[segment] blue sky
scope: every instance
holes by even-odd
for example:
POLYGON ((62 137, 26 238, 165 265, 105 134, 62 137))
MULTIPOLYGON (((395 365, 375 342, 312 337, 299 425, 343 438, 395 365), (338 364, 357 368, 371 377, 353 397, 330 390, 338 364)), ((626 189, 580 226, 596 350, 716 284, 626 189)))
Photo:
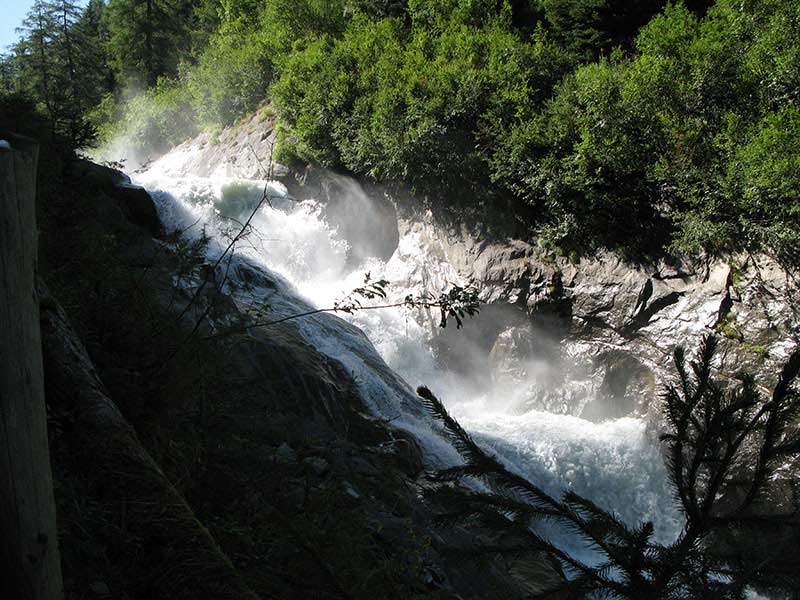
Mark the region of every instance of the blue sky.
MULTIPOLYGON (((26 14, 33 3, 33 0, 0 0, 0 52, 4 52, 8 46, 16 42, 18 38, 15 28, 19 27, 26 14)), ((85 0, 79 0, 78 4, 85 5, 85 0)))

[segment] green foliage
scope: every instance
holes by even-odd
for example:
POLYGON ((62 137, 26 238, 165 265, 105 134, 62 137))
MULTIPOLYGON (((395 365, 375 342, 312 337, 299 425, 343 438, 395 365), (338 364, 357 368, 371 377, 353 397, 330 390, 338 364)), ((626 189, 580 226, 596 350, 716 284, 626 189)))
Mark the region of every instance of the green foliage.
POLYGON ((403 17, 407 12, 408 1, 404 0, 351 0, 348 4, 348 8, 354 12, 360 12, 372 19, 381 19, 391 17, 403 17))
MULTIPOLYGON (((272 91, 281 117, 281 147, 300 158, 347 169, 380 179, 399 179, 422 191, 436 190, 449 192, 450 197, 487 189, 488 173, 481 163, 523 111, 529 114, 547 95, 566 67, 563 59, 541 31, 533 43, 525 43, 503 26, 502 15, 476 9, 470 2, 455 7, 445 24, 448 12, 433 4, 420 3, 409 6, 415 23, 437 23, 433 32, 425 25, 416 25, 409 36, 402 21, 390 19, 375 21, 362 17, 354 18, 341 39, 322 38, 290 57, 272 91), (485 22, 478 26, 464 23, 485 22)), ((465 197, 464 204, 476 201, 465 197)))
POLYGON ((578 60, 591 60, 619 45, 629 46, 639 29, 666 4, 665 0, 537 0, 535 3, 557 40, 578 60))
POLYGON ((121 117, 120 108, 113 95, 110 93, 103 96, 97 104, 87 113, 86 118, 89 123, 97 130, 99 140, 110 139, 117 128, 118 121, 121 117))
POLYGON ((345 28, 344 0, 272 0, 264 4, 261 16, 261 25, 271 40, 272 50, 279 54, 287 54, 291 52, 295 44, 307 39, 316 39, 323 36, 339 36, 345 28))
POLYGON ((800 259, 798 232, 797 102, 800 85, 800 6, 793 2, 724 0, 665 3, 661 0, 347 0, 203 0, 111 0, 106 7, 94 0, 78 15, 71 0, 53 0, 51 4, 68 7, 65 27, 43 0, 33 6, 21 44, 0 62, 2 88, 30 95, 57 126, 83 138, 85 115, 105 139, 126 131, 139 149, 158 152, 201 127, 217 129, 253 112, 269 98, 276 108, 280 159, 310 162, 379 180, 403 182, 452 218, 481 224, 485 234, 535 236, 545 246, 577 256, 600 247, 618 250, 633 258, 651 257, 670 249, 692 253, 766 249, 786 261, 800 259), (142 98, 132 99, 122 88, 132 81, 147 86, 142 98))
POLYGON ((103 130, 108 139, 123 140, 127 150, 133 152, 134 156, 128 158, 145 159, 155 153, 164 152, 174 145, 197 133, 196 118, 189 89, 179 81, 161 78, 156 86, 135 97, 120 107, 109 109, 110 100, 100 107, 107 115, 110 110, 119 110, 122 118, 114 125, 103 130))
POLYGON ((550 27, 561 43, 571 52, 581 58, 593 58, 600 50, 609 46, 611 42, 608 32, 603 31, 600 11, 607 3, 603 0, 540 0, 539 5, 550 27))
POLYGON ((742 342, 744 341, 744 337, 738 326, 735 316, 729 312, 724 318, 717 323, 715 330, 726 338, 742 342))
POLYGON ((379 179, 403 181, 418 191, 447 197, 449 207, 487 222, 503 196, 513 197, 512 207, 547 246, 582 252, 605 246, 637 256, 658 254, 667 245, 689 252, 765 248, 788 258, 796 252, 797 154, 788 141, 796 136, 793 103, 798 87, 798 8, 775 2, 743 4, 721 0, 703 18, 677 2, 647 22, 663 3, 582 1, 537 3, 542 20, 527 39, 515 25, 515 8, 509 3, 409 1, 407 19, 378 18, 367 10, 355 15, 339 38, 331 34, 294 48, 271 91, 280 113, 281 153, 379 179), (609 56, 582 65, 601 51, 609 56), (610 50, 616 43, 635 51, 610 50))
POLYGON ((104 16, 104 22, 109 34, 107 45, 109 61, 121 83, 143 86, 154 86, 160 76, 175 76, 181 55, 189 52, 189 36, 185 25, 191 14, 191 3, 186 0, 109 0, 104 16))
POLYGON ((664 545, 653 540, 654 527, 650 522, 631 527, 610 512, 569 490, 556 499, 530 481, 507 470, 499 460, 485 452, 447 412, 439 400, 425 387, 417 391, 466 464, 434 473, 429 498, 447 499, 447 520, 490 523, 511 531, 518 542, 500 552, 529 555, 544 551, 560 563, 568 578, 555 584, 547 593, 566 592, 570 598, 599 597, 638 600, 645 598, 683 599, 696 598, 741 600, 749 585, 781 594, 790 593, 798 585, 796 564, 783 558, 798 534, 793 509, 777 508, 774 501, 780 469, 800 455, 800 440, 796 428, 800 398, 795 386, 800 368, 800 349, 796 349, 786 362, 770 399, 762 397, 752 375, 738 374, 735 384, 727 385, 714 378, 712 365, 717 347, 716 338, 707 337, 694 360, 688 366, 682 348, 674 353, 678 385, 668 386, 664 398, 665 432, 661 437, 675 497, 686 518, 683 530, 674 542, 664 545), (573 557, 535 528, 541 519, 560 523, 603 557, 598 564, 587 564, 573 557), (757 557, 745 558, 734 550, 739 539, 756 538, 768 531, 774 543, 760 548, 757 557), (461 492, 454 485, 466 478, 480 479, 491 487, 491 493, 461 492))
POLYGON ((268 37, 264 32, 246 30, 238 21, 224 25, 212 38, 208 46, 199 58, 198 63, 189 76, 189 87, 197 114, 203 124, 212 125, 229 123, 241 116, 254 111, 263 99, 272 74, 271 56, 268 37))
POLYGON ((62 136, 72 138, 75 146, 81 146, 92 142, 93 133, 83 120, 83 113, 100 97, 102 82, 91 77, 83 77, 84 71, 96 72, 97 63, 97 32, 92 30, 89 17, 84 16, 94 14, 95 5, 91 4, 83 17, 76 2, 72 0, 36 0, 18 31, 22 34, 11 55, 4 58, 6 77, 5 89, 10 93, 20 92, 28 95, 37 105, 39 111, 50 120, 50 137, 62 136))
POLYGON ((89 0, 85 7, 72 28, 72 35, 78 44, 75 58, 78 75, 76 92, 80 101, 84 114, 101 102, 104 96, 112 91, 115 82, 113 71, 109 65, 105 51, 105 44, 107 33, 103 21, 105 6, 103 0, 89 0))
POLYGON ((768 114, 753 127, 753 132, 743 144, 736 148, 727 166, 726 182, 729 187, 730 196, 737 200, 734 208, 741 222, 748 241, 753 247, 764 246, 775 248, 782 254, 790 254, 800 246, 800 229, 800 151, 797 142, 800 137, 800 107, 790 104, 788 107, 768 114))

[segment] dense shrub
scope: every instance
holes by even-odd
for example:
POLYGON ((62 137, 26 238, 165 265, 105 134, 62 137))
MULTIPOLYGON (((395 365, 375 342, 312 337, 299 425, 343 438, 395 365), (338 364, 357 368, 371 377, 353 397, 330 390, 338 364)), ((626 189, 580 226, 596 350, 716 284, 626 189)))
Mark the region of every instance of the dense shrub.
POLYGON ((375 21, 356 16, 341 39, 322 38, 291 57, 272 91, 283 118, 283 148, 303 159, 317 161, 381 179, 399 179, 422 191, 443 191, 456 200, 463 192, 486 192, 490 175, 484 161, 494 155, 514 121, 533 112, 568 68, 564 58, 540 30, 532 43, 523 42, 508 26, 507 17, 501 12, 493 16, 456 7, 445 27, 442 13, 423 11, 412 3, 411 10, 415 22, 422 20, 426 25, 407 30, 404 21, 389 19, 375 21), (483 24, 469 27, 465 21, 483 24))
POLYGON ((219 127, 250 113, 269 96, 278 108, 279 157, 321 164, 379 180, 399 180, 457 214, 485 224, 501 213, 524 230, 515 230, 561 250, 588 252, 598 247, 616 248, 632 256, 654 255, 669 247, 689 252, 765 248, 788 257, 796 246, 800 171, 797 167, 797 101, 800 88, 800 5, 772 0, 727 0, 666 3, 661 0, 500 0, 350 0, 227 0, 218 11, 219 26, 204 49, 167 84, 163 79, 143 96, 122 105, 105 100, 94 113, 95 123, 123 120, 113 131, 124 130, 138 147, 161 149, 195 131, 194 118, 206 127, 219 127))
POLYGON ((211 38, 209 45, 200 57, 198 63, 189 76, 189 87, 196 113, 204 125, 215 125, 229 123, 241 116, 254 110, 263 100, 272 75, 272 64, 267 40, 262 32, 249 30, 238 21, 225 26, 211 38))
POLYGON ((662 6, 661 2, 612 4, 598 0, 536 3, 541 19, 536 27, 518 27, 519 9, 510 3, 452 0, 442 3, 413 0, 397 19, 356 14, 339 37, 330 34, 293 48, 272 91, 281 114, 282 151, 302 159, 381 179, 400 179, 418 190, 447 196, 449 205, 474 208, 491 195, 512 196, 533 233, 554 246, 587 252, 596 246, 615 247, 637 255, 657 253, 669 244, 686 251, 768 247, 779 251, 792 242, 798 177, 787 140, 792 136, 793 112, 777 113, 797 98, 799 71, 798 8, 775 2, 747 3, 719 0, 704 17, 680 4, 670 4, 638 30, 662 6))
POLYGON ((161 78, 156 86, 118 105, 108 97, 94 116, 101 122, 111 114, 121 114, 119 120, 102 127, 105 142, 119 146, 113 154, 139 163, 198 133, 196 116, 192 104, 192 98, 188 87, 179 81, 161 78))

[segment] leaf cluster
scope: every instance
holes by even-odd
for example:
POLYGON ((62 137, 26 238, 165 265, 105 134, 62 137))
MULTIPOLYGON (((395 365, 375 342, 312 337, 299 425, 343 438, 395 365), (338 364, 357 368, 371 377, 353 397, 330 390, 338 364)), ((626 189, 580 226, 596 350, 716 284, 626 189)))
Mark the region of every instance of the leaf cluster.
POLYGON ((348 295, 334 303, 334 310, 337 312, 344 312, 349 314, 364 307, 360 299, 368 300, 381 299, 386 299, 387 295, 385 290, 390 281, 383 279, 373 280, 370 272, 366 272, 363 285, 352 290, 348 295))

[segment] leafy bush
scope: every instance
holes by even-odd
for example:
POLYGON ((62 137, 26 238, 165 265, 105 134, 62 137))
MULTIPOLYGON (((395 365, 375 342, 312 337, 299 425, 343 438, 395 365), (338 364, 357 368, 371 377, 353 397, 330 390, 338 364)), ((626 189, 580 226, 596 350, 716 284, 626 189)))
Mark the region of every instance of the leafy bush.
MULTIPOLYGON (((797 103, 800 81, 800 5, 772 0, 751 3, 732 0, 678 2, 619 0, 406 0, 357 1, 289 0, 228 0, 217 8, 208 0, 191 13, 206 47, 178 52, 180 77, 161 81, 141 97, 119 104, 104 99, 90 117, 104 136, 123 131, 143 153, 161 150, 195 131, 197 127, 219 128, 251 113, 270 95, 278 111, 279 155, 284 161, 307 161, 379 180, 401 181, 460 219, 469 218, 489 231, 498 219, 515 227, 498 233, 534 237, 557 250, 583 254, 599 247, 617 249, 634 258, 654 256, 669 248, 691 253, 766 249, 786 259, 798 256, 797 216, 800 173, 792 140, 797 137, 797 103)), ((116 57, 129 30, 110 8, 116 57)), ((178 34, 169 44, 185 44, 178 34)))
POLYGON ((196 66, 189 74, 189 87, 196 112, 202 124, 209 125, 227 124, 244 115, 253 111, 264 98, 272 75, 272 65, 268 42, 263 32, 248 30, 238 21, 224 26, 211 39, 209 45, 200 57, 196 66))
POLYGON ((143 159, 154 153, 164 152, 174 145, 197 133, 196 118, 189 89, 179 81, 161 78, 156 86, 124 103, 121 109, 122 116, 116 127, 106 129, 107 140, 122 141, 128 150, 138 159, 143 159))
MULTIPOLYGON (((375 178, 401 180, 421 191, 446 191, 451 199, 488 189, 489 175, 485 162, 523 110, 528 115, 547 95, 566 68, 564 59, 541 31, 532 43, 526 43, 507 28, 502 14, 475 13, 470 3, 455 6, 449 20, 431 5, 413 2, 409 9, 415 22, 423 22, 409 33, 404 22, 393 19, 375 21, 356 15, 340 40, 326 37, 313 42, 290 57, 272 91, 282 119, 282 149, 290 148, 298 158, 346 168, 375 178), (464 22, 486 22, 478 27, 464 22), (427 29, 434 22, 436 30, 427 29)), ((475 201, 474 196, 462 198, 465 205, 475 201)))

